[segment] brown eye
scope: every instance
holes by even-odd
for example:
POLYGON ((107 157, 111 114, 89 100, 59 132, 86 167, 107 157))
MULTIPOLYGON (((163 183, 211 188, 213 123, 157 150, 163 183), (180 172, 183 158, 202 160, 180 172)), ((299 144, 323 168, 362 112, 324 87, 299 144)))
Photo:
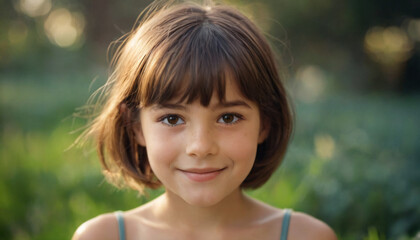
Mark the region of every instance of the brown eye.
POLYGON ((174 125, 178 122, 179 118, 180 117, 174 116, 170 116, 166 119, 168 119, 168 123, 172 124, 173 125, 174 125))
POLYGON ((184 122, 181 117, 180 117, 176 115, 169 115, 162 118, 161 122, 167 125, 172 126, 176 126, 180 124, 183 124, 184 122))
POLYGON ((234 116, 230 114, 226 114, 228 115, 225 115, 222 117, 224 122, 226 123, 230 123, 234 120, 234 116))
POLYGON ((241 117, 235 114, 226 114, 222 115, 218 121, 218 122, 228 124, 233 124, 240 120, 241 118, 241 117))

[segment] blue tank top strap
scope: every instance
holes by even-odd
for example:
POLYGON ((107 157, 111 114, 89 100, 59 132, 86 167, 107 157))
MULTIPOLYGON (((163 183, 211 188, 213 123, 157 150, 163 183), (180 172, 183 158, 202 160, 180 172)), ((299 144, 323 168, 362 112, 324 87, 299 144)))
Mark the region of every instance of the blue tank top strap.
POLYGON ((119 240, 124 240, 126 239, 125 232, 125 227, 123 213, 122 211, 118 211, 114 213, 117 219, 119 232, 119 240))
POLYGON ((281 235, 280 240, 287 240, 288 233, 290 221, 291 216, 292 212, 292 210, 290 209, 285 209, 282 223, 281 235))

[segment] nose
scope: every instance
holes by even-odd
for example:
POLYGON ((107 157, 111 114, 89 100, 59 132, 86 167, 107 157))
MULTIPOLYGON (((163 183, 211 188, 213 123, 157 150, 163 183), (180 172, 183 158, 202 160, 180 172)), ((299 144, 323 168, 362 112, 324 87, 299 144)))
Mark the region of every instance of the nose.
POLYGON ((188 139, 186 139, 186 151, 187 155, 199 159, 203 159, 212 155, 216 155, 219 149, 214 131, 212 131, 211 127, 207 126, 199 125, 201 126, 196 126, 192 127, 188 133, 188 139))

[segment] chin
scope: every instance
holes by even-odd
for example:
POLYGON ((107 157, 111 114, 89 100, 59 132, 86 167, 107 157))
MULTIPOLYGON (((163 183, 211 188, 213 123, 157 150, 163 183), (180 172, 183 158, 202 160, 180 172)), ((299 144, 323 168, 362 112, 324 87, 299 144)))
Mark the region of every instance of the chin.
POLYGON ((201 208, 211 207, 216 205, 222 201, 223 199, 222 197, 215 194, 197 194, 193 196, 186 196, 182 197, 185 202, 192 206, 197 207, 203 207, 201 208))

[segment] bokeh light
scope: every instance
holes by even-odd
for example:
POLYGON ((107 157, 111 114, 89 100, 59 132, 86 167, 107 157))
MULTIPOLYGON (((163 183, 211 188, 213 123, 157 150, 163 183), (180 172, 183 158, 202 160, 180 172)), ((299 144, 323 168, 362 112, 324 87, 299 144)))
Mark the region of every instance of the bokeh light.
POLYGON ((68 10, 64 8, 60 8, 55 10, 49 14, 44 24, 44 29, 47 36, 50 41, 60 47, 70 47, 74 45, 80 41, 83 34, 84 29, 85 25, 85 20, 82 14, 77 12, 73 13, 68 10))
POLYGON ((36 17, 45 15, 50 11, 52 6, 51 1, 52 0, 17 0, 19 1, 15 2, 15 9, 31 17, 36 17))
POLYGON ((296 73, 297 88, 296 91, 296 97, 300 100, 307 103, 312 103, 316 101, 324 94, 326 87, 326 77, 322 69, 314 65, 306 65, 308 66, 303 66, 298 69, 296 73))
POLYGON ((331 159, 333 157, 336 146, 335 141, 332 136, 331 136, 327 134, 318 134, 320 135, 316 135, 314 139, 315 151, 318 157, 327 160, 331 159))
POLYGON ((379 27, 374 27, 369 30, 365 36, 364 45, 366 50, 375 62, 385 65, 392 65, 404 62, 411 56, 413 48, 413 43, 408 36, 405 31, 398 27, 392 26, 387 28, 379 27))

